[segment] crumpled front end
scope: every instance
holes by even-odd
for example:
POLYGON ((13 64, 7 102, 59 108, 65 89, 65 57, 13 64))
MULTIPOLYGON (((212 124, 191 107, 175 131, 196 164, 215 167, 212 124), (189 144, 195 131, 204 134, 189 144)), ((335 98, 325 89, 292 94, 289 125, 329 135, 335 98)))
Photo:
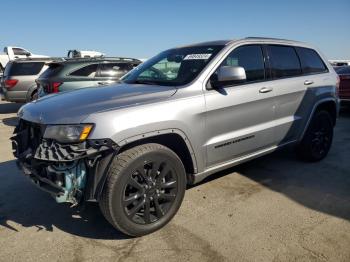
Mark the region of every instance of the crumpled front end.
POLYGON ((43 137, 46 126, 21 119, 14 131, 14 135, 11 139, 15 157, 18 159, 17 164, 32 181, 43 190, 50 193, 59 203, 66 202, 76 206, 81 200, 96 201, 103 186, 106 171, 113 156, 117 152, 118 148, 110 139, 92 140, 87 140, 83 142, 71 144, 63 144, 51 139, 46 139, 43 137))

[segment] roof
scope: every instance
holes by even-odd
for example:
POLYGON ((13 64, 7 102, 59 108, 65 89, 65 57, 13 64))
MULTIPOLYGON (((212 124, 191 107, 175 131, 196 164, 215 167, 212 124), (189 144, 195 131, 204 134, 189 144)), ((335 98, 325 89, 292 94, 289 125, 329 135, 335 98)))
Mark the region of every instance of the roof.
POLYGON ((298 41, 296 41, 285 39, 276 38, 262 37, 247 37, 245 38, 238 39, 224 40, 211 41, 196 43, 192 44, 183 46, 181 46, 178 48, 185 47, 204 46, 220 45, 225 46, 223 45, 228 45, 235 42, 248 40, 249 41, 262 41, 281 42, 293 44, 291 43, 296 44, 296 43, 301 44, 305 44, 298 41))
POLYGON ((217 40, 215 41, 211 41, 196 43, 183 46, 177 47, 180 48, 188 47, 199 46, 222 46, 227 44, 235 40, 217 40))

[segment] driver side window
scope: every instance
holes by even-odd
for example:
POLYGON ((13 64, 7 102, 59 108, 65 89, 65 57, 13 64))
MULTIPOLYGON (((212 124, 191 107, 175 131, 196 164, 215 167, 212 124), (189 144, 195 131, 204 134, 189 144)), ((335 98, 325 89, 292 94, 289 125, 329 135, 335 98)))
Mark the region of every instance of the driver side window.
MULTIPOLYGON (((249 45, 245 46, 242 46, 235 49, 231 52, 221 64, 218 69, 223 66, 242 67, 245 69, 246 76, 246 80, 237 82, 237 81, 230 83, 226 83, 224 84, 231 85, 245 83, 259 81, 265 79, 265 69, 264 64, 263 53, 260 45, 249 45)), ((211 81, 217 82, 217 71, 211 76, 211 81)))

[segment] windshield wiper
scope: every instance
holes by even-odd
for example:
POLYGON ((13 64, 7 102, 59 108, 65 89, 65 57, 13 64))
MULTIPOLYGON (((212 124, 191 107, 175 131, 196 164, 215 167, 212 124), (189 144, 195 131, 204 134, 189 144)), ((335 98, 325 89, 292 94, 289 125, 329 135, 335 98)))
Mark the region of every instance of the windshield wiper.
POLYGON ((136 80, 128 83, 133 84, 138 84, 153 85, 159 85, 159 83, 154 81, 142 80, 136 80))

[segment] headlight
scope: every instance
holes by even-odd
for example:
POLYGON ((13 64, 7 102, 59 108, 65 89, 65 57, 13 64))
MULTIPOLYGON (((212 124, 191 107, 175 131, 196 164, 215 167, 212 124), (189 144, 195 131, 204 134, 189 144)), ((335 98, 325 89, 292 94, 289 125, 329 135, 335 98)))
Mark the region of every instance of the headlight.
POLYGON ((80 125, 50 125, 46 127, 44 135, 44 138, 51 139, 53 139, 61 143, 77 143, 86 140, 91 131, 94 125, 90 124, 82 124, 80 125))

